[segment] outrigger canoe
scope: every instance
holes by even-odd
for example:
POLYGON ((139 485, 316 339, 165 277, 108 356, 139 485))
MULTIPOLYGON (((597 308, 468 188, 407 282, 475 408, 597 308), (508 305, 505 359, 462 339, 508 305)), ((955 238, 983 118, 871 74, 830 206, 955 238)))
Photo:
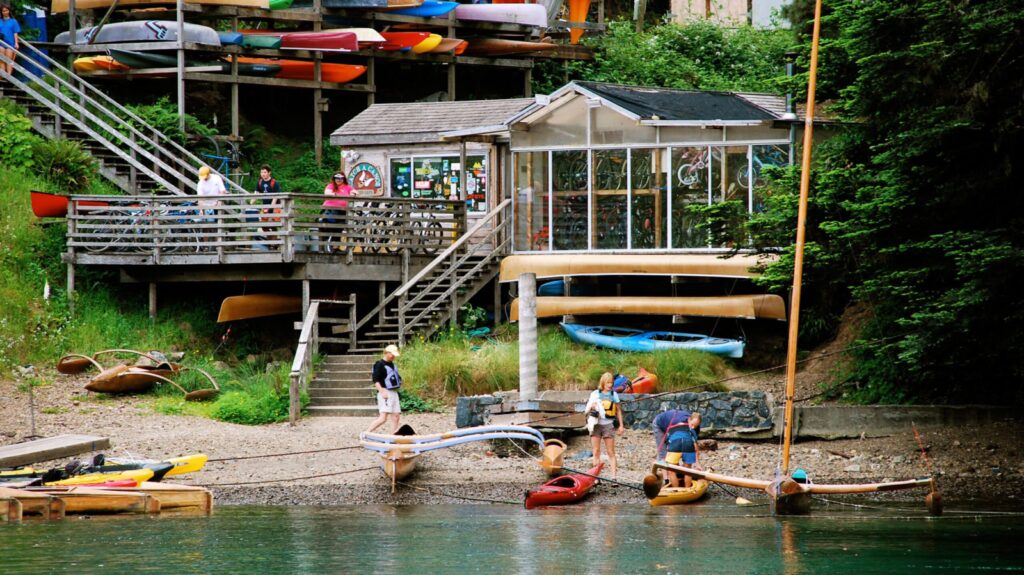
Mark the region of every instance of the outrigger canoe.
MULTIPOLYGON (((379 453, 381 467, 383 471, 393 482, 401 480, 412 474, 416 467, 416 461, 419 456, 419 453, 405 453, 400 450, 394 449, 385 453, 379 453)), ((416 433, 410 425, 406 424, 399 428, 395 435, 400 436, 412 436, 416 433)))
POLYGON ((301 297, 275 294, 252 294, 239 296, 231 296, 223 300, 218 316, 217 323, 239 320, 301 312, 301 297))
MULTIPOLYGON (((536 313, 538 318, 568 315, 677 315, 703 317, 725 317, 745 319, 785 319, 785 305, 781 297, 772 294, 693 297, 623 297, 611 296, 589 297, 536 297, 536 313)), ((511 321, 518 321, 518 299, 513 299, 510 314, 511 321)))
POLYGON ((603 467, 603 463, 599 463, 585 474, 573 474, 561 476, 551 480, 536 489, 526 493, 524 502, 526 509, 532 509, 541 506, 564 505, 577 502, 584 498, 598 480, 599 475, 603 467))
POLYGON ((736 358, 742 358, 745 344, 742 340, 709 337, 705 335, 688 333, 655 331, 647 332, 636 329, 602 326, 589 326, 561 323, 564 330, 573 341, 621 351, 638 352, 651 352, 678 349, 688 349, 736 358))

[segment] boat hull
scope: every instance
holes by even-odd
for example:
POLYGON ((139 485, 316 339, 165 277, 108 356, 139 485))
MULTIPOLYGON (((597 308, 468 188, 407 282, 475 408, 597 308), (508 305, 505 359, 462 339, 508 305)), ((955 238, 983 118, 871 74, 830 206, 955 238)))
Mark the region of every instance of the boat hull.
POLYGON ((545 6, 538 4, 460 4, 454 11, 456 18, 460 20, 516 24, 528 26, 544 27, 548 26, 548 16, 545 6))
MULTIPOLYGON (((150 20, 140 21, 121 22, 104 25, 97 34, 95 26, 77 30, 73 44, 84 44, 91 41, 96 44, 134 42, 174 42, 178 40, 177 25, 175 21, 150 20)), ((184 41, 217 46, 221 46, 219 34, 210 27, 188 23, 184 23, 184 41)), ((55 38, 54 42, 66 44, 72 43, 69 32, 63 32, 55 38)))
POLYGON ((701 479, 693 481, 690 488, 680 487, 675 488, 667 486, 663 487, 655 498, 649 500, 650 505, 655 506, 680 505, 697 501, 705 495, 709 485, 708 481, 701 479))
MULTIPOLYGON (((69 198, 66 196, 38 191, 31 191, 30 194, 33 213, 36 217, 65 217, 69 206, 69 198)), ((80 200, 77 205, 81 206, 104 207, 110 205, 106 202, 86 200, 80 200)))
POLYGON ((251 294, 240 296, 232 296, 224 299, 221 306, 218 317, 218 323, 247 319, 301 312, 301 297, 275 294, 251 294))
MULTIPOLYGON (((280 66, 280 70, 274 77, 287 79, 314 80, 314 63, 310 61, 264 59, 258 58, 239 58, 238 60, 240 64, 267 65, 273 65, 280 66)), ((321 63, 321 81, 333 83, 346 83, 363 75, 366 70, 366 66, 332 63, 321 63)), ((290 296, 277 296, 283 298, 291 298, 295 303, 288 310, 271 314, 267 313, 248 317, 260 317, 264 315, 275 315, 296 312, 301 310, 301 298, 290 296)), ((219 322, 232 320, 218 318, 219 322)), ((244 298, 249 296, 234 296, 244 298)), ((222 303, 222 314, 224 308, 222 303)))
POLYGON ((431 0, 426 0, 419 6, 389 10, 388 13, 411 16, 422 17, 432 17, 443 16, 456 9, 459 4, 458 2, 431 0))
MULTIPOLYGON (((538 318, 568 315, 680 315, 700 317, 725 317, 745 319, 785 319, 785 305, 780 296, 768 294, 753 295, 692 297, 620 297, 614 296, 592 297, 536 297, 536 313, 538 318)), ((514 299, 511 308, 511 321, 518 321, 518 299, 514 299)))
POLYGON ((472 39, 466 51, 466 55, 485 56, 497 56, 523 54, 556 49, 557 45, 547 42, 535 42, 492 38, 472 39))
POLYGON ((159 380, 151 375, 166 378, 173 374, 174 370, 168 367, 162 367, 118 365, 103 371, 92 379, 85 387, 85 390, 102 393, 133 393, 149 391, 159 380))
POLYGON ((557 439, 547 439, 545 443, 540 464, 542 468, 548 475, 553 476, 560 474, 562 470, 564 452, 567 448, 565 443, 557 439))
POLYGON ((597 477, 603 467, 603 462, 587 471, 587 475, 581 474, 564 475, 551 480, 536 489, 526 492, 524 503, 527 510, 542 506, 550 506, 571 504, 580 501, 586 496, 597 481, 597 477))
POLYGON ((725 258, 715 255, 685 254, 528 254, 508 256, 501 261, 500 282, 517 281, 521 273, 535 273, 538 279, 593 275, 654 275, 735 278, 750 278, 759 276, 758 268, 777 260, 774 256, 741 255, 725 258))

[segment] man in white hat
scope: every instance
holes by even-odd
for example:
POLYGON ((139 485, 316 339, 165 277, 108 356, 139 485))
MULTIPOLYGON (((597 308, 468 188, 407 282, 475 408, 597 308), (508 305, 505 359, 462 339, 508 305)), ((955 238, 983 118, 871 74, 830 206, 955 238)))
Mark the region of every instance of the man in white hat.
POLYGON ((379 416, 366 431, 366 433, 372 432, 382 425, 390 418, 392 424, 391 434, 396 433, 399 428, 399 421, 401 411, 398 390, 401 386, 402 381, 397 369, 393 363, 394 359, 400 355, 398 347, 392 343, 385 348, 382 358, 373 364, 372 379, 377 390, 377 400, 379 416))
MULTIPOLYGON (((208 198, 211 196, 218 196, 226 194, 225 186, 221 177, 209 167, 204 165, 199 168, 198 173, 199 178, 196 189, 197 195, 203 198, 208 198)), ((215 199, 200 199, 198 203, 200 207, 200 216, 206 216, 199 219, 203 222, 215 223, 219 219, 215 217, 216 211, 219 201, 215 199)), ((203 232, 204 240, 208 240, 212 236, 219 235, 219 230, 206 230, 203 232)))

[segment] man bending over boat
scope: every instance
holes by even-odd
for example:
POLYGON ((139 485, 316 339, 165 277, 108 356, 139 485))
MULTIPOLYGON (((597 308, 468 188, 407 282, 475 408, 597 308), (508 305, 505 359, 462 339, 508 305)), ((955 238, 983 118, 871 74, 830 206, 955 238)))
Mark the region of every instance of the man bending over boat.
MULTIPOLYGON (((701 417, 699 412, 693 412, 689 417, 687 422, 670 426, 668 430, 668 447, 665 461, 670 464, 686 467, 700 467, 699 460, 699 449, 697 444, 698 440, 701 417)), ((677 473, 666 470, 671 487, 679 487, 679 479, 677 473)), ((684 474, 684 488, 690 488, 692 484, 691 476, 684 474)))
POLYGON ((656 416, 652 423, 652 429, 657 453, 655 458, 661 462, 665 459, 668 448, 666 435, 669 428, 677 424, 687 423, 691 414, 690 411, 683 409, 671 409, 663 412, 656 416))
POLYGON ((377 400, 379 416, 365 432, 371 433, 390 419, 392 423, 392 435, 398 431, 401 410, 400 405, 399 391, 402 381, 393 360, 400 355, 397 345, 391 344, 385 348, 382 358, 376 361, 372 370, 372 378, 377 391, 377 400))

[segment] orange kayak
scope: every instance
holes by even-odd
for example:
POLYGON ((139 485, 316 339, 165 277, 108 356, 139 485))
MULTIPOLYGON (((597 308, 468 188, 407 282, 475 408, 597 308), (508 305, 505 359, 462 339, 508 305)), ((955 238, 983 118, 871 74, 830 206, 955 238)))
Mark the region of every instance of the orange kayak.
MULTIPOLYGON (((569 13, 568 22, 581 23, 585 22, 590 6, 591 0, 569 0, 569 13)), ((581 29, 570 29, 570 44, 576 45, 585 31, 581 29)))
MULTIPOLYGON (((281 70, 274 76, 278 78, 306 80, 312 80, 314 72, 314 63, 310 61, 286 60, 260 58, 238 57, 239 63, 274 65, 280 66, 281 70)), ((325 82, 340 83, 347 83, 363 75, 366 70, 366 66, 332 63, 321 63, 321 80, 325 82)))

